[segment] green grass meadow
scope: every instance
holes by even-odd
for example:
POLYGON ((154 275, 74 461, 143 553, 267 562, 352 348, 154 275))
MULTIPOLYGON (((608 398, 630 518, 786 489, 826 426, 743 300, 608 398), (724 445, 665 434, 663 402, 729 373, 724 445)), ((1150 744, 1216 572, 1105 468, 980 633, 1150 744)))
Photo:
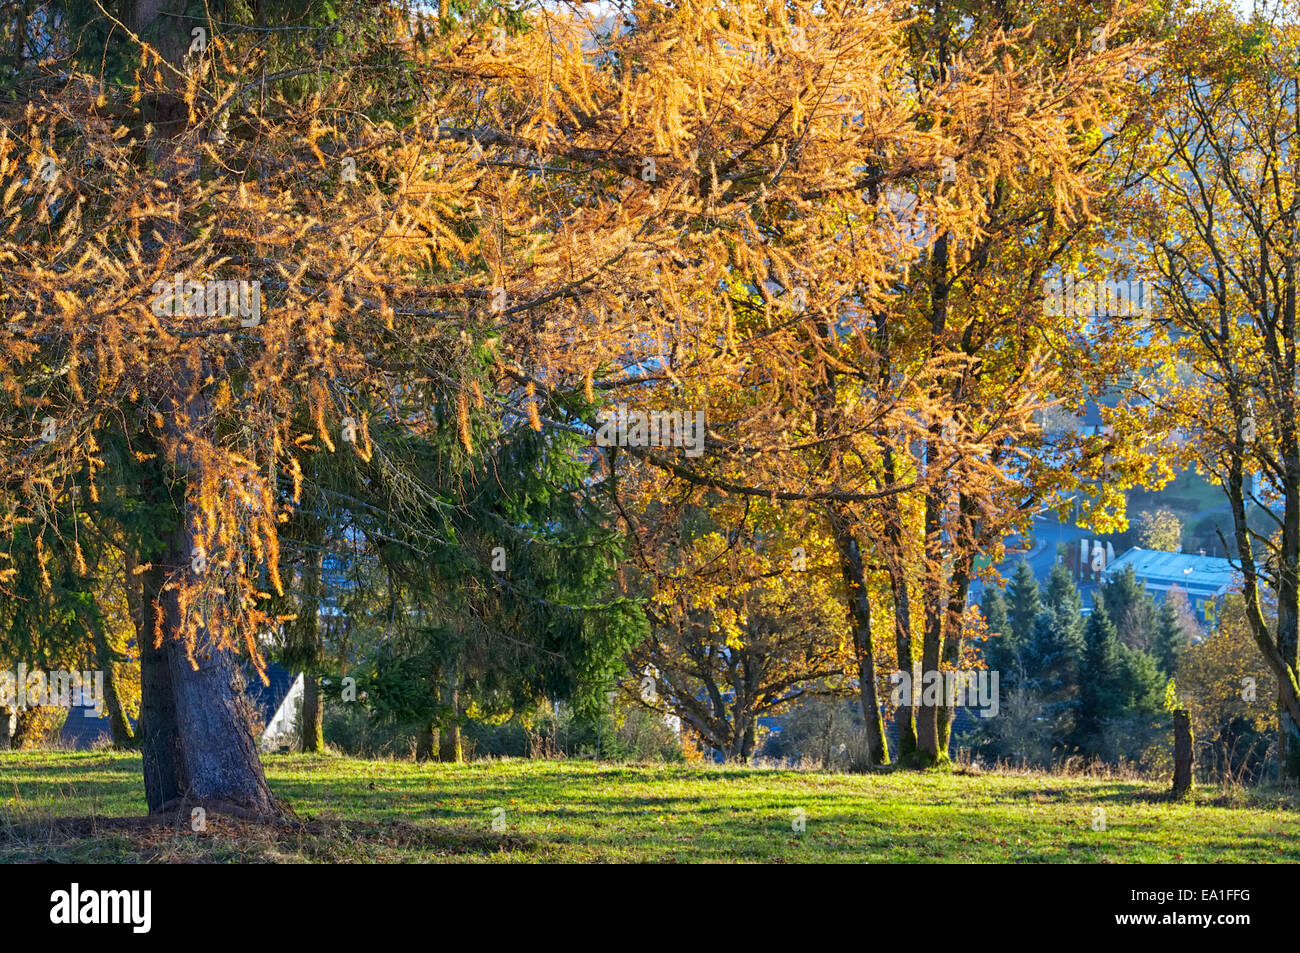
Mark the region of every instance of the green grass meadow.
POLYGON ((452 765, 357 760, 334 756, 272 755, 265 759, 272 789, 292 806, 302 822, 275 827, 215 816, 197 833, 187 817, 145 822, 139 755, 104 752, 0 752, 0 862, 820 862, 843 863, 966 862, 1024 863, 1280 862, 1300 860, 1300 813, 1293 795, 1200 790, 1185 802, 1170 802, 1162 787, 1146 781, 1041 774, 883 771, 862 775, 719 766, 601 764, 583 761, 505 760, 452 765))

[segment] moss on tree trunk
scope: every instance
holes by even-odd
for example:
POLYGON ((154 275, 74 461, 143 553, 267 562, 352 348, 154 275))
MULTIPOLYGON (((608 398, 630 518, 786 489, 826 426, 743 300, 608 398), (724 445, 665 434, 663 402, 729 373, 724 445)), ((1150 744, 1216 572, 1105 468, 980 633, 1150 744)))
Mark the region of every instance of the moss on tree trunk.
POLYGON ((110 732, 114 746, 120 749, 127 749, 137 747, 137 742, 121 702, 116 679, 113 654, 108 644, 106 635, 101 625, 92 621, 92 627, 96 656, 96 663, 104 678, 103 701, 109 721, 110 732))
POLYGON ((453 662, 443 667, 440 702, 445 713, 439 727, 439 760, 448 763, 460 763, 464 761, 460 725, 460 721, 462 714, 459 703, 459 669, 457 663, 453 662))
POLYGON ((307 671, 304 675, 304 687, 301 722, 301 751, 308 753, 321 753, 324 749, 323 724, 323 700, 320 689, 320 677, 307 671))

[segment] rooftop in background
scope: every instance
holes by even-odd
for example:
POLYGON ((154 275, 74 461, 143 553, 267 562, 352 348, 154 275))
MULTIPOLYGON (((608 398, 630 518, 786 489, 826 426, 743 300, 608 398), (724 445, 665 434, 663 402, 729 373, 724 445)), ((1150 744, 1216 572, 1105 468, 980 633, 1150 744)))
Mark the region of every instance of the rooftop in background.
MULTIPOLYGON (((264 747, 273 748, 288 743, 288 736, 293 730, 294 706, 302 692, 303 687, 300 675, 295 675, 276 663, 268 663, 265 670, 270 684, 265 685, 248 664, 244 667, 245 693, 264 729, 260 740, 264 747)), ((60 739, 67 747, 84 750, 93 747, 99 739, 110 736, 109 718, 105 715, 96 717, 93 710, 82 706, 72 706, 60 734, 60 739)), ((132 728, 139 727, 133 719, 132 728)))
POLYGON ((1240 581, 1240 572, 1229 558, 1180 553, 1172 553, 1132 548, 1119 557, 1104 570, 1104 577, 1111 578, 1122 573, 1131 565, 1148 592, 1164 594, 1175 585, 1185 591, 1194 601, 1224 594, 1240 581))

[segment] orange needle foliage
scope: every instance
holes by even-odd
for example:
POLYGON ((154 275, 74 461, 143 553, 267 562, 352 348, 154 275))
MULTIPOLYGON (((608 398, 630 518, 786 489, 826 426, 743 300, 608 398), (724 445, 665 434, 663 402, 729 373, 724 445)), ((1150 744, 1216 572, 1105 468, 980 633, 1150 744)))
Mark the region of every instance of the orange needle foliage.
MULTIPOLYGON (((246 35, 217 36, 180 71, 146 48, 134 82, 113 88, 81 75, 3 120, 0 136, 0 462, 5 520, 40 520, 67 501, 70 484, 102 480, 102 435, 120 431, 139 455, 160 454, 184 479, 193 563, 169 582, 182 590, 183 622, 174 634, 192 645, 199 629, 254 652, 264 584, 279 590, 277 527, 296 500, 305 452, 382 453, 364 424, 401 394, 431 393, 457 407, 461 439, 471 452, 470 396, 458 375, 468 347, 492 346, 500 372, 497 404, 523 399, 535 427, 554 390, 613 390, 643 379, 672 407, 707 410, 710 455, 694 469, 657 454, 659 464, 699 484, 780 499, 864 502, 898 490, 878 479, 882 440, 904 448, 946 416, 934 393, 965 356, 949 349, 908 355, 901 386, 878 390, 870 323, 895 283, 941 234, 969 249, 1000 179, 1029 167, 1049 182, 1058 215, 1085 214, 1094 185, 1076 173, 1079 131, 1099 122, 1127 63, 1125 52, 1080 52, 1062 73, 1009 53, 1028 38, 1004 33, 969 51, 960 83, 924 88, 908 79, 904 5, 888 1, 793 4, 688 2, 635 4, 635 29, 597 35, 570 12, 540 10, 503 46, 458 27, 417 44, 413 24, 393 20, 415 68, 385 85, 345 62, 321 64, 316 93, 284 94, 246 35), (195 306, 175 315, 155 303, 174 278, 257 282, 260 322, 195 306), (182 105, 164 128, 143 124, 144 108, 172 97, 182 105), (952 158, 963 170, 949 188, 920 188, 952 158), (343 418, 362 422, 352 446, 340 444, 343 418), (819 447, 838 447, 829 466, 819 447)), ((1030 392, 985 421, 964 422, 944 473, 978 487, 1001 480, 984 447, 1023 426, 1035 397, 1030 392)))

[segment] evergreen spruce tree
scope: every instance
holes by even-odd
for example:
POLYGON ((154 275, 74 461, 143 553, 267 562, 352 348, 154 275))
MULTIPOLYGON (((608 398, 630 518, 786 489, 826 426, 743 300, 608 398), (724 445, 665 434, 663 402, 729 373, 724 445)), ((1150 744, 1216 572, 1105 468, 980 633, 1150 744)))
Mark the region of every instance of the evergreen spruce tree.
POLYGON ((1051 726, 1050 742, 1054 747, 1066 743, 1074 729, 1080 696, 1080 675, 1084 662, 1085 649, 1080 595, 1065 566, 1058 564, 1053 569, 1045 588, 1046 602, 1036 620, 1033 634, 1025 653, 1025 667, 1043 705, 1051 726))
POLYGON ((1115 627, 1110 619, 1104 601, 1099 598, 1095 603, 1084 630, 1085 651, 1079 696, 1079 706, 1073 741, 1074 746, 1085 754, 1094 756, 1100 753, 1105 724, 1120 713, 1124 706, 1124 695, 1121 684, 1122 680, 1120 645, 1115 627))
POLYGON ((434 757, 444 761, 461 761, 460 732, 472 713, 488 719, 533 711, 544 701, 564 700, 586 721, 600 716, 607 691, 623 668, 625 653, 645 634, 645 618, 638 602, 619 593, 615 570, 624 552, 606 500, 608 485, 591 480, 591 464, 582 456, 580 438, 571 434, 537 434, 525 426, 499 435, 488 466, 456 456, 454 431, 442 445, 411 437, 393 438, 402 458, 427 479, 428 511, 421 520, 408 513, 406 527, 384 517, 365 527, 382 573, 351 599, 359 616, 371 619, 369 631, 353 640, 367 643, 357 683, 373 715, 381 720, 418 727, 417 756, 434 757), (382 602, 398 608, 384 612, 382 602))
POLYGON ((1183 625, 1173 599, 1166 596, 1160 603, 1156 614, 1151 653, 1162 673, 1167 677, 1172 677, 1177 665, 1178 655, 1189 642, 1188 634, 1183 625))
POLYGON ((1023 647, 1032 637, 1035 623, 1042 606, 1038 584, 1028 563, 1022 559, 1016 568, 1011 582, 1007 589, 1008 619, 1010 634, 1009 645, 1023 647))
POLYGON ((1068 569, 1062 562, 1054 564, 1043 593, 1044 602, 1054 612, 1064 608, 1076 618, 1080 634, 1082 630, 1082 598, 1068 569))
POLYGON ((1006 603, 1001 590, 995 586, 990 586, 985 589, 981 599, 981 613, 987 624, 990 633, 1003 633, 1007 627, 1008 619, 1006 603))
POLYGON ((1119 680, 1120 714, 1136 717, 1158 715, 1163 709, 1164 691, 1167 680, 1160 671, 1157 661, 1149 653, 1120 644, 1120 667, 1119 680))
POLYGON ((1137 578, 1134 568, 1130 565, 1124 571, 1111 578, 1101 587, 1100 594, 1106 608, 1109 619, 1114 625, 1121 642, 1129 646, 1145 650, 1150 648, 1154 640, 1156 625, 1156 608, 1151 598, 1137 578))
POLYGON ((982 617, 986 620, 989 636, 984 648, 984 660, 989 669, 999 671, 1003 688, 1010 688, 1010 680, 1015 678, 1018 673, 1018 666, 1015 662, 1016 647, 1010 630, 1006 602, 1000 589, 995 586, 988 586, 984 591, 980 604, 982 617))

